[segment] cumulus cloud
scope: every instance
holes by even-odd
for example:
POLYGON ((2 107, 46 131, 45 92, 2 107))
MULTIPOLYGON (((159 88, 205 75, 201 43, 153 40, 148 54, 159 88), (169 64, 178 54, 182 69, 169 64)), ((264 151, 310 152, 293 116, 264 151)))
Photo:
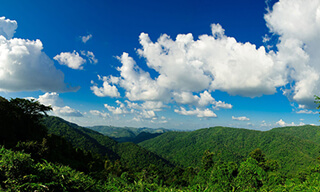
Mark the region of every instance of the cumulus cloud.
POLYGON ((113 85, 111 85, 107 82, 104 82, 102 87, 97 87, 97 85, 94 85, 91 87, 90 88, 96 96, 103 97, 107 96, 112 97, 118 97, 120 96, 120 92, 119 94, 117 87, 113 85))
POLYGON ((91 34, 84 36, 80 36, 81 39, 83 43, 85 43, 92 38, 92 34, 91 34))
POLYGON ((14 34, 16 29, 17 29, 17 22, 14 20, 7 19, 4 17, 0 17, 0 35, 4 36, 6 39, 10 39, 12 38, 14 34))
POLYGON ((118 69, 120 73, 120 77, 110 76, 105 79, 118 79, 114 86, 119 86, 125 90, 125 96, 131 101, 152 101, 173 102, 184 105, 193 105, 202 110, 207 106, 211 105, 213 109, 231 109, 232 105, 222 101, 217 101, 212 97, 211 92, 215 90, 220 90, 225 91, 233 95, 239 95, 252 97, 275 93, 277 87, 285 85, 287 81, 283 72, 284 66, 276 67, 272 57, 265 51, 264 47, 256 48, 255 45, 248 43, 243 44, 238 42, 233 38, 225 36, 223 28, 217 23, 212 26, 212 35, 201 35, 198 40, 194 40, 192 34, 178 35, 175 40, 164 34, 156 42, 152 42, 147 33, 141 33, 139 38, 142 48, 137 51, 140 56, 146 59, 149 68, 158 72, 158 76, 152 78, 148 72, 141 69, 133 59, 127 53, 123 53, 121 57, 118 58, 122 65, 118 69))
POLYGON ((295 112, 298 114, 316 114, 319 112, 315 112, 311 110, 303 109, 304 110, 299 110, 295 112))
POLYGON ((64 75, 61 71, 56 69, 52 60, 42 51, 43 45, 40 40, 31 41, 26 39, 12 38, 16 28, 17 28, 17 22, 1 17, 0 20, 0 82, 1 80, 0 91, 7 91, 11 92, 22 91, 32 91, 41 90, 45 92, 52 91, 62 92, 73 91, 77 91, 80 87, 68 87, 64 82, 64 75))
POLYGON ((244 116, 238 117, 236 117, 232 116, 233 121, 234 120, 241 121, 249 121, 250 119, 249 118, 244 116))
POLYGON ((103 81, 103 83, 102 87, 98 87, 96 83, 95 85, 94 81, 90 82, 93 84, 90 88, 96 96, 101 97, 107 97, 105 96, 112 97, 120 97, 120 94, 117 87, 115 85, 109 84, 112 83, 112 80, 111 80, 106 77, 102 78, 99 76, 98 75, 99 80, 103 81))
POLYGON ((153 119, 151 118, 157 119, 157 117, 154 111, 150 110, 143 110, 141 113, 142 117, 146 119, 153 119))
POLYGON ((68 66, 69 68, 81 70, 83 69, 83 64, 86 63, 86 60, 79 55, 79 53, 74 50, 72 53, 68 52, 62 52, 58 55, 57 55, 53 58, 58 61, 59 64, 68 66))
POLYGON ((234 38, 225 36, 224 31, 219 24, 212 24, 212 35, 201 35, 198 40, 194 40, 192 34, 178 35, 175 41, 165 34, 160 37, 156 43, 152 42, 147 34, 143 33, 140 36, 140 42, 143 48, 138 50, 139 55, 146 58, 148 66, 156 71, 160 74, 157 81, 160 86, 176 90, 194 92, 205 90, 221 90, 233 95, 239 95, 251 97, 260 96, 264 94, 272 94, 276 92, 276 88, 286 84, 286 79, 284 74, 282 73, 285 66, 276 66, 271 55, 266 52, 264 47, 256 48, 254 44, 237 42, 234 38))
POLYGON ((107 104, 104 104, 104 107, 108 109, 108 111, 112 112, 113 114, 118 115, 130 113, 125 106, 125 104, 121 102, 118 100, 115 102, 120 106, 118 107, 111 106, 107 104))
POLYGON ((198 106, 198 107, 202 107, 210 105, 215 109, 221 109, 219 108, 227 109, 231 109, 232 107, 232 105, 221 101, 216 101, 208 91, 204 91, 204 92, 199 94, 199 96, 194 94, 190 92, 173 92, 173 97, 176 102, 180 104, 186 104, 198 106))
POLYGON ((61 107, 53 106, 53 112, 58 115, 61 116, 68 116, 77 117, 81 117, 84 115, 81 112, 72 108, 71 108, 68 106, 61 107))
POLYGON ((94 53, 90 51, 81 51, 81 55, 82 55, 88 58, 88 59, 91 64, 95 64, 99 62, 98 61, 95 57, 94 53))
POLYGON ((140 100, 164 100, 169 97, 170 99, 168 90, 164 88, 159 86, 156 81, 151 78, 149 73, 145 71, 138 67, 136 63, 127 53, 123 53, 121 57, 118 58, 122 64, 122 66, 118 68, 120 75, 119 83, 121 87, 123 87, 126 91, 126 96, 129 100, 133 101, 140 100))
MULTIPOLYGON (((146 61, 147 67, 143 69, 126 52, 117 57, 122 64, 118 68, 119 76, 113 75, 102 78, 109 90, 113 89, 114 93, 118 93, 118 87, 125 91, 125 96, 128 100, 127 105, 134 109, 142 110, 141 104, 131 102, 146 101, 178 104, 180 108, 173 111, 183 115, 194 115, 200 117, 216 117, 215 113, 209 109, 232 109, 232 104, 214 99, 214 91, 218 90, 233 95, 238 95, 250 98, 273 94, 280 88, 290 101, 294 101, 305 107, 297 113, 309 113, 308 109, 314 107, 314 95, 320 93, 320 64, 320 46, 320 2, 311 0, 279 0, 265 15, 265 20, 270 31, 270 35, 263 36, 263 41, 266 45, 268 50, 263 46, 259 47, 249 42, 244 43, 238 42, 235 38, 227 36, 223 27, 219 24, 211 24, 211 34, 199 36, 196 40, 192 34, 180 34, 173 38, 166 34, 161 35, 156 41, 152 41, 147 33, 140 33, 139 40, 141 46, 137 51, 138 55, 146 61), (274 38, 278 38, 278 44, 270 50, 273 45, 267 45, 274 38), (155 75, 151 76, 148 70, 155 70, 155 75), (187 105, 192 110, 186 110, 187 105)), ((106 96, 114 96, 118 94, 99 94, 106 96)), ((242 117, 233 117, 234 120, 240 120, 242 117)), ((277 123, 283 126, 283 120, 277 123)))
POLYGON ((146 101, 141 104, 133 102, 131 102, 127 100, 125 102, 127 103, 127 107, 131 109, 145 110, 162 111, 162 108, 168 107, 162 103, 164 102, 158 101, 146 101))
POLYGON ((53 110, 53 113, 58 116, 67 116, 78 117, 82 117, 83 115, 81 112, 68 106, 65 106, 62 99, 60 98, 58 93, 54 92, 48 93, 50 92, 48 92, 43 95, 40 95, 39 98, 33 98, 38 101, 42 104, 47 106, 51 106, 53 110))
POLYGON ((277 46, 278 51, 276 58, 278 61, 286 65, 290 72, 288 78, 292 80, 293 85, 289 96, 295 101, 309 108, 315 108, 314 99, 314 95, 319 93, 320 89, 319 76, 320 78, 320 67, 319 63, 320 59, 320 51, 319 53, 320 38, 318 34, 320 33, 320 2, 311 0, 302 1, 298 0, 280 0, 279 2, 275 3, 271 11, 270 11, 265 15, 265 19, 270 30, 270 32, 279 36, 279 43, 277 46))
POLYGON ((203 117, 208 118, 217 117, 217 116, 214 112, 207 108, 207 109, 202 110, 198 108, 197 108, 193 110, 189 110, 189 111, 184 108, 185 107, 180 107, 180 110, 176 109, 173 111, 175 112, 182 115, 189 115, 196 116, 201 118, 203 117))
POLYGON ((91 114, 95 116, 99 116, 105 118, 111 116, 107 113, 96 110, 91 110, 89 111, 90 113, 91 114))
POLYGON ((295 124, 293 121, 291 124, 284 122, 281 118, 277 123, 276 121, 276 125, 283 127, 286 126, 295 126, 295 124))

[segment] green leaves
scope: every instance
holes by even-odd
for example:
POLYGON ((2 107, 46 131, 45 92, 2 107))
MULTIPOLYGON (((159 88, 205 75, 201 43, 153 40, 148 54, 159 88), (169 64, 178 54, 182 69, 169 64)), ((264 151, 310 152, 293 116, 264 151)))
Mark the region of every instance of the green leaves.
POLYGON ((9 101, 2 97, 0 97, 0 122, 1 127, 0 132, 0 144, 10 147, 15 146, 18 141, 36 140, 40 140, 46 136, 47 132, 46 128, 42 125, 40 121, 43 116, 45 116, 47 111, 51 110, 51 106, 45 106, 41 104, 37 101, 17 98, 9 101))

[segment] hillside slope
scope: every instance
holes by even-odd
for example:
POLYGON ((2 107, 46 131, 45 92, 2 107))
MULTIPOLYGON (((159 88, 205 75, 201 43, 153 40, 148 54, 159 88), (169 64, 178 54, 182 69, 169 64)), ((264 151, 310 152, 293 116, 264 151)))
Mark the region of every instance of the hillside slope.
POLYGON ((77 125, 64 120, 62 118, 51 116, 45 117, 43 123, 48 129, 48 133, 57 135, 62 136, 68 141, 75 147, 78 148, 105 156, 106 155, 112 159, 117 159, 119 158, 116 153, 112 150, 113 146, 117 145, 117 142, 108 137, 89 129, 81 127, 77 125))
POLYGON ((147 127, 142 128, 124 127, 104 126, 92 126, 94 127, 89 127, 89 128, 102 134, 110 137, 115 140, 119 142, 132 142, 136 143, 153 138, 166 132, 169 132, 170 130, 162 128, 152 129, 154 128, 145 128, 147 127))
POLYGON ((127 166, 133 169, 137 170, 148 167, 150 164, 157 165, 161 167, 174 167, 170 162, 160 157, 154 153, 147 150, 133 143, 119 143, 110 138, 90 129, 82 127, 64 120, 58 117, 49 116, 49 117, 44 118, 43 122, 48 127, 48 132, 57 135, 62 136, 74 146, 81 149, 99 154, 103 156, 107 156, 110 160, 119 160, 127 166))
POLYGON ((143 142, 138 144, 149 150, 156 153, 172 162, 174 162, 183 166, 199 166, 201 162, 201 158, 205 150, 209 149, 217 154, 215 158, 227 161, 234 161, 239 162, 249 154, 253 149, 260 148, 265 153, 267 158, 278 160, 282 167, 282 171, 293 173, 316 163, 320 148, 319 144, 312 141, 291 135, 282 133, 279 131, 269 131, 265 132, 252 130, 232 128, 222 127, 216 127, 212 128, 202 129, 190 132, 169 132, 152 139, 143 142))
POLYGON ((292 126, 277 128, 275 128, 269 131, 272 132, 286 134, 290 135, 315 142, 316 143, 320 143, 320 127, 318 126, 309 125, 306 125, 302 126, 292 126))

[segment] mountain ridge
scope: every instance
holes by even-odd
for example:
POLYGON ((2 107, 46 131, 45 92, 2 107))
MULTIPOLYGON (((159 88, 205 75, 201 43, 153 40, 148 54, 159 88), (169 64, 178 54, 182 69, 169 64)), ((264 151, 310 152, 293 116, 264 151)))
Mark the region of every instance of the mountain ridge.
POLYGON ((285 172, 295 172, 299 169, 305 168, 316 163, 320 148, 319 144, 313 141, 292 135, 292 134, 281 133, 281 131, 261 131, 235 128, 225 127, 213 127, 196 130, 191 132, 169 132, 152 139, 139 143, 143 147, 169 160, 185 167, 192 166, 199 166, 201 162, 201 156, 206 149, 215 152, 217 154, 216 161, 220 158, 224 160, 239 162, 244 158, 246 158, 251 151, 257 148, 259 148, 266 153, 266 157, 277 160, 283 164, 282 170, 285 172), (296 167, 300 167, 294 170, 290 170, 292 167, 296 167))

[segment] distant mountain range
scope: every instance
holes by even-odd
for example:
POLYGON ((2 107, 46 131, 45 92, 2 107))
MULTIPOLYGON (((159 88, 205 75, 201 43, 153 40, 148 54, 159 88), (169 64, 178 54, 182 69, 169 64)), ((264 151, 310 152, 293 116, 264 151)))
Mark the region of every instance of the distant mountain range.
POLYGON ((58 117, 50 116, 44 118, 43 123, 48 128, 48 132, 55 135, 62 136, 74 146, 74 147, 79 148, 85 151, 89 151, 105 156, 114 161, 118 160, 126 164, 128 168, 140 170, 147 167, 151 164, 158 165, 163 168, 173 167, 173 165, 168 161, 162 158, 154 153, 147 150, 133 143, 119 143, 111 138, 91 129, 82 127, 64 120, 58 117))
POLYGON ((88 128, 96 131, 110 137, 115 140, 119 142, 129 142, 138 143, 158 136, 164 133, 169 132, 172 130, 161 128, 155 128, 157 129, 151 128, 145 128, 147 127, 141 128, 125 127, 105 126, 94 126, 92 127, 88 127, 88 128))
POLYGON ((267 131, 250 130, 237 128, 221 127, 215 127, 186 132, 171 131, 166 129, 137 128, 127 127, 97 126, 85 128, 69 122, 57 117, 47 117, 44 121, 50 132, 64 137, 76 147, 86 150, 105 155, 112 159, 118 159, 129 164, 139 167, 143 167, 150 163, 165 166, 171 166, 170 162, 183 167, 191 166, 196 167, 201 165, 201 161, 204 151, 209 150, 216 153, 214 159, 217 161, 221 160, 225 161, 242 162, 248 155, 252 151, 257 148, 262 149, 268 159, 272 159, 278 161, 282 172, 286 174, 294 174, 309 167, 318 163, 320 154, 320 127, 308 125, 302 126, 277 128, 267 131), (105 135, 113 136, 111 138, 105 135))
POLYGON ((266 157, 278 161, 281 166, 281 170, 286 173, 295 173, 317 163, 320 155, 320 127, 316 126, 306 125, 305 126, 293 127, 276 128, 269 131, 261 131, 223 127, 217 127, 202 129, 190 132, 168 132, 152 139, 139 143, 139 145, 175 163, 185 167, 192 166, 199 166, 201 163, 201 158, 204 151, 208 149, 216 153, 216 160, 231 161, 240 162, 247 157, 250 152, 259 147, 266 155, 266 157))

